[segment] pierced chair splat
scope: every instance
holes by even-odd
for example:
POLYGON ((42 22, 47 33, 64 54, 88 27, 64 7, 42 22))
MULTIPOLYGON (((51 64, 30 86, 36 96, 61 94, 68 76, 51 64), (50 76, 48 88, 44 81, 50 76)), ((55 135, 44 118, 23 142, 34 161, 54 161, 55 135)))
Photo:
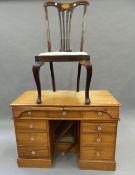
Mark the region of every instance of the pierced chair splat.
POLYGON ((79 0, 75 2, 71 3, 60 3, 56 1, 48 0, 44 3, 45 15, 47 30, 47 36, 48 52, 42 53, 37 56, 35 56, 35 62, 32 69, 38 93, 38 95, 36 103, 38 104, 42 103, 41 96, 41 91, 40 76, 39 74, 41 66, 45 64, 44 63, 48 62, 50 63, 50 67, 52 82, 53 91, 56 91, 55 80, 53 65, 53 62, 79 62, 78 65, 77 86, 77 93, 79 90, 80 78, 81 70, 81 66, 84 66, 86 69, 86 77, 85 98, 85 104, 90 104, 89 90, 92 76, 92 65, 90 61, 90 55, 87 53, 83 51, 84 41, 84 35, 85 19, 87 7, 89 4, 88 0, 79 0), (79 6, 83 6, 83 17, 82 21, 81 36, 80 48, 78 52, 73 52, 70 48, 70 44, 71 26, 71 22, 73 14, 73 11, 79 6), (56 8, 58 12, 60 31, 60 50, 57 52, 52 52, 51 45, 50 29, 49 22, 48 13, 48 9, 50 6, 56 8))

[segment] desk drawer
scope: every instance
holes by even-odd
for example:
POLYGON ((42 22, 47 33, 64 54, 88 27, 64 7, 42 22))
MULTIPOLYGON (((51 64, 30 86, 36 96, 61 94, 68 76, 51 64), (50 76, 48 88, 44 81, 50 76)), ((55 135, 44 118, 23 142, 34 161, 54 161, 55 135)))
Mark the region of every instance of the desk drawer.
POLYGON ((112 119, 110 115, 104 112, 100 111, 85 111, 87 112, 83 112, 83 118, 87 118, 91 120, 111 120, 112 119))
POLYGON ((15 123, 15 126, 16 130, 24 130, 28 131, 26 130, 34 132, 37 131, 42 130, 46 131, 47 129, 47 121, 43 120, 35 120, 37 121, 33 120, 26 120, 28 121, 21 120, 17 120, 13 123, 15 123))
POLYGON ((112 147, 101 147, 92 146, 88 147, 81 147, 80 155, 80 159, 85 160, 113 160, 114 158, 114 148, 112 147))
POLYGON ((47 133, 26 133, 18 132, 16 133, 17 143, 19 145, 46 145, 48 142, 48 138, 46 137, 48 137, 47 133))
POLYGON ((27 158, 31 159, 40 158, 47 158, 49 156, 49 152, 47 147, 43 146, 19 146, 18 148, 18 152, 19 158, 27 158))
POLYGON ((99 134, 93 133, 89 134, 82 134, 81 137, 81 145, 87 145, 96 144, 96 145, 100 144, 100 145, 102 144, 111 145, 115 144, 115 134, 110 134, 104 133, 106 134, 102 133, 99 134))
POLYGON ((52 118, 57 119, 55 118, 62 119, 66 119, 71 118, 73 119, 76 118, 74 119, 78 118, 82 118, 82 112, 78 111, 74 111, 62 110, 53 110, 55 111, 51 110, 47 110, 45 111, 31 111, 25 112, 21 114, 21 117, 25 119, 26 118, 52 118))
POLYGON ((68 119, 73 118, 71 119, 77 118, 81 118, 82 117, 82 113, 81 112, 73 111, 68 111, 64 110, 62 111, 56 112, 50 111, 46 112, 46 117, 53 118, 63 119, 67 119, 70 118, 68 119))
POLYGON ((82 133, 99 132, 97 133, 101 132, 105 132, 114 133, 116 132, 117 124, 118 123, 94 123, 86 122, 82 122, 82 133))
POLYGON ((21 115, 22 118, 26 118, 24 117, 29 118, 34 118, 32 117, 37 118, 44 118, 45 116, 45 112, 43 111, 34 111, 36 110, 32 111, 31 110, 29 111, 23 112, 21 115))

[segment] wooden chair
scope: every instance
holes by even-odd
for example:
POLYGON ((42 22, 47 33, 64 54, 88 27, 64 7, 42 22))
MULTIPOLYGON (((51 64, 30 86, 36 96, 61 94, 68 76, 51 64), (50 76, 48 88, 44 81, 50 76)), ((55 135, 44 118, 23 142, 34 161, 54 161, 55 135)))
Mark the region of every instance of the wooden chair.
POLYGON ((53 62, 79 62, 78 66, 77 87, 77 93, 79 90, 79 84, 80 80, 81 66, 83 66, 86 68, 86 72, 87 76, 86 77, 85 98, 85 104, 90 104, 89 92, 90 82, 91 84, 92 70, 92 66, 90 60, 90 55, 85 52, 83 52, 84 38, 84 27, 85 21, 84 21, 86 13, 87 5, 88 7, 89 3, 87 0, 79 0, 75 2, 71 3, 59 3, 56 1, 45 0, 47 1, 44 4, 46 21, 47 27, 47 34, 48 52, 39 54, 38 56, 35 56, 35 62, 32 69, 38 93, 37 104, 38 104, 42 103, 41 96, 41 90, 40 79, 39 74, 41 66, 45 64, 44 63, 48 62, 50 63, 50 67, 52 82, 53 91, 56 91, 55 80, 53 66, 53 62), (70 48, 70 41, 71 25, 71 21, 73 12, 79 6, 84 6, 81 34, 80 52, 73 52, 70 48), (48 7, 49 7, 52 6, 58 10, 59 21, 60 27, 60 51, 56 52, 52 52, 51 47, 50 28, 49 28, 48 7))

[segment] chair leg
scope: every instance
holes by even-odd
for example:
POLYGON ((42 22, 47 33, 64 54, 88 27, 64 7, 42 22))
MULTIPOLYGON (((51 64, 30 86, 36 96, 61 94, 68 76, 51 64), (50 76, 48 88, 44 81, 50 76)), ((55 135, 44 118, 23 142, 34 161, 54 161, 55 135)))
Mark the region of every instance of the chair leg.
POLYGON ((78 63, 78 69, 77 82, 77 92, 79 92, 80 79, 81 69, 81 65, 82 64, 78 63))
POLYGON ((85 66, 87 71, 86 83, 85 94, 85 104, 90 104, 91 100, 90 102, 89 91, 90 86, 92 75, 92 64, 89 62, 87 62, 85 66))
POLYGON ((55 80, 54 73, 53 64, 54 63, 50 62, 50 67, 51 73, 52 83, 53 91, 56 91, 55 80))
POLYGON ((43 65, 39 63, 35 63, 32 68, 33 74, 35 81, 38 93, 38 96, 36 102, 38 104, 42 103, 41 98, 41 90, 40 79, 39 75, 40 67, 43 65))

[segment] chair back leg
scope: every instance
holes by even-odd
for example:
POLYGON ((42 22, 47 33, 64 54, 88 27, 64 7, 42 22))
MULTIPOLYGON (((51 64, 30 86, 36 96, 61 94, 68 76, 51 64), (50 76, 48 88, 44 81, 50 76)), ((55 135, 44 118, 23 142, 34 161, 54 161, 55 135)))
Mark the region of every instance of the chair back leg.
POLYGON ((53 62, 50 62, 50 69, 51 73, 52 83, 53 91, 56 91, 55 79, 53 66, 53 62))
POLYGON ((76 88, 77 92, 79 92, 80 79, 81 69, 81 65, 82 64, 78 63, 78 69, 77 82, 77 90, 76 88))

